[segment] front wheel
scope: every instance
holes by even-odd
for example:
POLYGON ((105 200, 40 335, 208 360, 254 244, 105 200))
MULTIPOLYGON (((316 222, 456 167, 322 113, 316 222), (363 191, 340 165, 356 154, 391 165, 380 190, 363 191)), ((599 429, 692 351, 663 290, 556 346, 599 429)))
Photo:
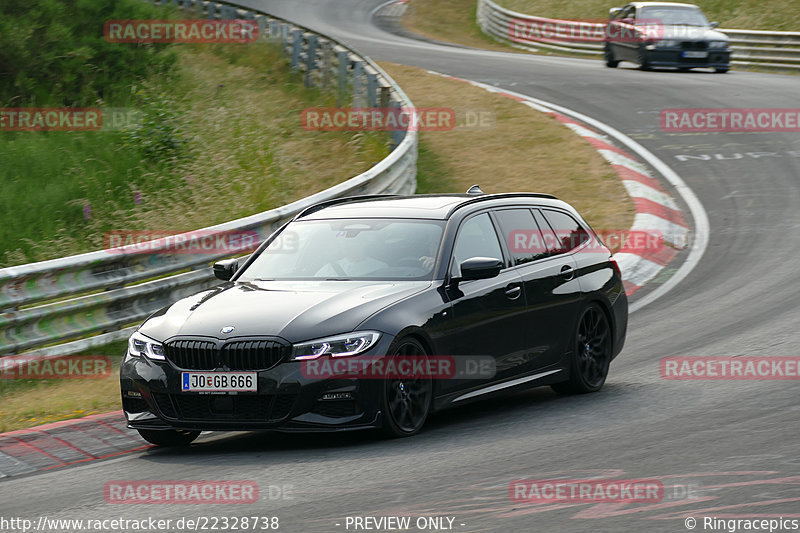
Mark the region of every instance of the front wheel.
MULTIPOLYGON (((383 433, 390 437, 404 437, 411 436, 419 432, 428 416, 432 402, 433 391, 431 377, 423 375, 400 379, 387 378, 384 383, 383 400, 383 433)), ((407 357, 426 358, 426 352, 423 346, 416 340, 412 338, 398 340, 389 351, 387 357, 398 358, 407 357)))
POLYGON ((616 60, 613 52, 610 47, 606 46, 604 53, 604 57, 606 66, 610 68, 615 68, 619 65, 620 61, 616 60))
POLYGON ((606 380, 608 374, 612 350, 611 330, 605 314, 599 304, 593 303, 586 307, 578 322, 578 327, 574 337, 573 352, 569 365, 570 376, 568 381, 552 385, 553 391, 570 394, 594 392, 600 390, 606 380))
POLYGON ((720 68, 715 68, 715 72, 717 73, 721 73, 723 74, 728 72, 729 70, 729 68, 725 67, 718 67, 720 68))
POLYGON ((200 435, 200 431, 176 430, 156 430, 138 429, 140 436, 145 440, 156 445, 166 447, 184 447, 190 444, 200 435))
POLYGON ((650 66, 648 54, 644 48, 640 48, 638 54, 638 60, 640 69, 645 71, 650 70, 650 66))

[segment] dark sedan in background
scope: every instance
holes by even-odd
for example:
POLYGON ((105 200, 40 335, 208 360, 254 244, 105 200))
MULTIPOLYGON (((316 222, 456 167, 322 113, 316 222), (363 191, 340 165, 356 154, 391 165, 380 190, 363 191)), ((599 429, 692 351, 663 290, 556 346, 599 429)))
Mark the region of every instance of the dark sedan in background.
POLYGON ((128 352, 121 366, 122 403, 130 427, 137 429, 146 440, 159 445, 187 445, 203 430, 255 430, 308 431, 380 428, 394 437, 417 433, 430 412, 496 394, 545 384, 565 393, 594 392, 604 385, 610 363, 623 347, 627 327, 628 305, 620 273, 608 249, 573 207, 548 195, 526 193, 486 194, 355 197, 330 201, 307 209, 279 230, 247 258, 225 260, 214 265, 216 275, 227 283, 176 302, 149 317, 130 338, 128 352), (362 361, 383 362, 383 368, 403 360, 426 361, 453 358, 460 373, 369 376, 309 373, 345 361, 352 370, 362 361))
POLYGON ((621 8, 612 8, 606 31, 605 62, 608 67, 615 68, 622 61, 634 62, 644 70, 654 67, 676 67, 683 70, 706 67, 713 68, 719 73, 728 72, 730 64, 730 52, 728 38, 724 33, 715 30, 717 23, 709 23, 702 11, 697 6, 690 4, 659 2, 633 2, 621 8))

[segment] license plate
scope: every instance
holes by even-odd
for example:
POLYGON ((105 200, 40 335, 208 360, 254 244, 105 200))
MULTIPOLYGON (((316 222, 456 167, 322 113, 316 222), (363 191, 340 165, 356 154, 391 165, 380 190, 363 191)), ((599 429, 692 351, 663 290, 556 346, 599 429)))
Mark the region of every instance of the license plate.
POLYGON ((257 392, 257 372, 182 372, 182 391, 187 392, 257 392))
POLYGON ((704 51, 684 51, 681 55, 685 58, 707 58, 708 54, 708 52, 704 51))

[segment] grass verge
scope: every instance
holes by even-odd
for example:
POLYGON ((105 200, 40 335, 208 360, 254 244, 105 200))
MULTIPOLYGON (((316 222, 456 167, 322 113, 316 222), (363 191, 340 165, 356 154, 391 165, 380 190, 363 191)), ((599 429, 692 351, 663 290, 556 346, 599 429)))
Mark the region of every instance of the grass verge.
POLYGON ((128 343, 121 341, 88 350, 80 355, 103 355, 111 358, 112 368, 110 376, 98 379, 30 380, 0 379, 0 432, 4 432, 33 427, 47 423, 82 417, 93 414, 117 410, 121 409, 119 382, 119 365, 128 343))
POLYGON ((335 96, 304 87, 300 75, 290 72, 288 62, 278 49, 266 44, 249 45, 184 46, 178 49, 174 75, 150 78, 135 88, 127 105, 145 118, 125 131, 59 132, 0 132, 0 212, 9 214, 0 229, 0 267, 54 258, 104 248, 103 235, 112 230, 171 232, 186 231, 261 212, 325 189, 371 167, 389 153, 385 133, 307 131, 299 126, 302 108, 335 106, 335 96), (147 158, 148 151, 167 152, 169 157, 147 158))

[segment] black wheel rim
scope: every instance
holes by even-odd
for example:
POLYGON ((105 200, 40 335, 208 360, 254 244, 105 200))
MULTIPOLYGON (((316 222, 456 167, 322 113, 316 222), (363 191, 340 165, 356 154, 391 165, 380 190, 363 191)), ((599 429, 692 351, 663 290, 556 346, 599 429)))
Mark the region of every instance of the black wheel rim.
POLYGON ((610 339, 608 323, 604 314, 596 308, 590 308, 583 315, 579 325, 577 339, 578 361, 579 371, 586 385, 593 388, 601 386, 606 379, 610 357, 610 339))
MULTIPOLYGON (((415 379, 390 379, 386 381, 386 387, 387 401, 389 414, 397 427, 404 432, 410 433, 419 429, 427 417, 432 391, 432 383, 430 378, 419 377, 415 379)), ((416 343, 406 342, 398 347, 392 357, 406 357, 410 356, 425 357, 424 353, 416 343)))

